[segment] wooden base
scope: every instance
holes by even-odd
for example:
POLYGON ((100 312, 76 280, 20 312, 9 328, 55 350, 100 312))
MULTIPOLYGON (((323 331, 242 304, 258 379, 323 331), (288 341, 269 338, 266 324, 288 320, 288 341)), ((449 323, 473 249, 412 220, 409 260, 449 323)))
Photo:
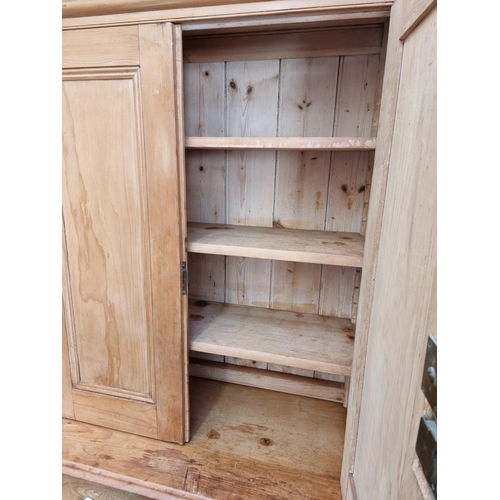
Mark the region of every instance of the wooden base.
POLYGON ((183 446, 63 419, 63 459, 65 475, 149 498, 210 498, 218 500, 241 499, 268 500, 301 500, 305 498, 321 500, 341 500, 339 480, 345 428, 346 410, 337 403, 213 381, 191 378, 191 441, 183 446))

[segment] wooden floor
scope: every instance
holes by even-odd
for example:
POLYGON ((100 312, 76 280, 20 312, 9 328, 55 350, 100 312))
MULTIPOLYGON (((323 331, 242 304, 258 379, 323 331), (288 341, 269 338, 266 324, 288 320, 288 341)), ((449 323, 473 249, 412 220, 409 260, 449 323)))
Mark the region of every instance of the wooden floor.
POLYGON ((117 489, 136 494, 122 498, 138 500, 143 497, 160 499, 173 498, 209 498, 213 499, 300 500, 306 499, 341 500, 339 481, 345 428, 346 411, 341 404, 337 403, 192 377, 190 382, 191 402, 191 441, 183 446, 165 443, 91 425, 63 419, 63 500, 74 500, 83 494, 93 493, 93 498, 121 498, 111 493, 117 489), (107 490, 92 489, 87 481, 107 490))

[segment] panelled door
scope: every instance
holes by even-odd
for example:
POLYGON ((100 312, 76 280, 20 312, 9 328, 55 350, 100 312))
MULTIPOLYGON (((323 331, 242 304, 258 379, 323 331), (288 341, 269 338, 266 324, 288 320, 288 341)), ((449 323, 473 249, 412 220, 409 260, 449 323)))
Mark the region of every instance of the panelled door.
POLYGON ((182 261, 185 260, 184 171, 182 148, 182 107, 177 82, 181 75, 181 35, 179 26, 161 24, 64 31, 63 36, 63 324, 63 413, 65 417, 163 440, 182 443, 187 435, 187 392, 186 305, 182 287, 182 261))

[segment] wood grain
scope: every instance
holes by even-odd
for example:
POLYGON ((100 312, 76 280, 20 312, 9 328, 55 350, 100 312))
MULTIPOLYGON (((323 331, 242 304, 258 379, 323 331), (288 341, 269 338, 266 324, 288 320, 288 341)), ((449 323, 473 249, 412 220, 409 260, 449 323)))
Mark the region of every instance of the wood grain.
POLYGON ((273 259, 297 262, 320 263, 342 266, 358 267, 362 264, 364 239, 361 235, 354 233, 344 233, 244 226, 189 223, 188 228, 188 251, 196 253, 227 255, 265 259, 273 259))
POLYGON ((339 478, 345 425, 345 409, 337 403, 195 378, 191 380, 192 420, 192 440, 181 446, 68 420, 63 420, 63 458, 65 462, 65 472, 89 480, 116 487, 121 482, 120 489, 145 495, 149 488, 151 498, 165 498, 169 493, 175 498, 181 498, 184 491, 188 499, 199 495, 223 500, 251 498, 257 500, 304 500, 340 500, 339 478), (297 465, 297 457, 301 457, 301 464, 297 465), (161 493, 163 497, 151 496, 161 493))
POLYGON ((156 406, 135 401, 125 400, 120 398, 116 398, 79 390, 73 390, 74 412, 76 420, 135 434, 157 438, 157 425, 156 406))
POLYGON ((63 206, 68 252, 68 264, 72 282, 68 298, 73 304, 73 318, 68 318, 74 326, 72 346, 79 378, 73 381, 135 392, 139 396, 153 396, 154 386, 151 377, 151 310, 148 227, 146 207, 146 174, 142 154, 142 128, 139 119, 141 112, 140 92, 137 72, 131 69, 126 79, 116 77, 113 69, 97 80, 63 81, 63 206))
POLYGON ((63 68, 102 67, 139 65, 139 43, 137 26, 127 26, 125 27, 103 28, 84 30, 62 31, 62 62, 63 68))
POLYGON ((243 366, 232 365, 228 366, 221 363, 192 359, 189 366, 190 375, 208 379, 215 380, 264 389, 331 401, 342 402, 344 398, 344 385, 339 383, 305 377, 287 373, 281 373, 243 366))
POLYGON ((436 257, 436 9, 412 31, 404 43, 398 102, 396 111, 386 196, 386 209, 383 219, 365 372, 354 473, 359 498, 383 497, 389 499, 418 498, 421 494, 416 484, 402 482, 403 476, 413 477, 412 465, 422 403, 420 386, 427 339, 427 319, 433 307, 436 257), (395 412, 388 410, 396 404, 402 405, 407 411, 395 412), (390 460, 381 459, 390 450, 390 460), (420 399, 420 408, 414 404, 420 399), (408 485, 414 490, 405 490, 408 485))
POLYGON ((302 15, 312 12, 345 12, 354 14, 374 11, 389 10, 393 1, 369 0, 335 0, 334 2, 326 0, 295 0, 292 5, 289 0, 259 1, 245 1, 242 5, 238 5, 239 0, 230 0, 231 6, 224 1, 217 1, 207 0, 204 7, 195 3, 203 0, 189 0, 195 5, 190 5, 184 8, 173 8, 172 2, 177 2, 181 0, 112 0, 108 6, 94 0, 64 0, 63 9, 64 27, 75 27, 88 25, 94 23, 146 23, 184 21, 196 19, 206 19, 235 18, 263 14, 274 15, 286 12, 302 15), (80 19, 66 19, 77 16, 87 16, 80 19), (103 12, 103 8, 108 10, 103 12))
MULTIPOLYGON (((177 142, 176 146, 178 158, 179 172, 179 191, 178 202, 180 218, 180 252, 182 261, 187 267, 188 257, 186 241, 187 235, 187 189, 186 158, 184 146, 185 138, 184 134, 185 128, 183 63, 182 30, 178 24, 172 27, 173 35, 174 72, 175 84, 175 106, 177 134, 177 142)), ((183 414, 184 440, 189 442, 190 436, 189 388, 188 357, 188 337, 187 333, 188 323, 188 295, 183 291, 181 298, 181 336, 182 350, 181 354, 183 366, 182 380, 183 392, 183 406, 181 410, 183 414)))
POLYGON ((74 419, 73 399, 71 375, 69 358, 65 312, 63 304, 62 313, 62 417, 74 419))
MULTIPOLYGON (((226 66, 227 111, 226 126, 227 135, 231 137, 245 137, 260 134, 271 136, 276 135, 278 98, 279 60, 230 62, 226 66)), ((274 190, 275 166, 275 153, 271 151, 229 151, 227 157, 226 198, 227 214, 227 223, 257 226, 271 227, 274 190)), ((226 263, 226 301, 230 303, 263 306, 269 306, 270 275, 271 265, 269 260, 227 258, 226 263)), ((231 254, 232 256, 249 257, 248 255, 231 254)))
POLYGON ((404 4, 404 18, 400 39, 404 41, 411 32, 429 13, 437 4, 437 0, 406 0, 404 4))
MULTIPOLYGON (((374 150, 376 145, 376 140, 371 137, 316 137, 311 134, 311 137, 210 137, 186 137, 186 147, 192 149, 205 149, 244 150, 281 150, 304 151, 335 151, 339 150, 360 151, 365 151, 374 150)), ((307 106, 306 102, 303 107, 307 106)))
MULTIPOLYGON (((165 9, 177 9, 185 7, 188 2, 190 8, 194 8, 213 5, 213 0, 189 0, 187 3, 185 0, 109 0, 105 3, 100 3, 93 0, 64 0, 62 6, 62 11, 63 17, 75 17, 87 15, 101 15, 132 12, 138 12, 165 9)), ((258 0, 217 0, 216 4, 221 5, 231 5, 239 3, 246 3, 258 0)))
POLYGON ((365 251, 358 306, 358 316, 356 322, 356 338, 350 392, 349 410, 347 418, 346 445, 344 456, 341 481, 342 491, 346 492, 349 479, 349 473, 353 470, 359 419, 369 327, 372 308, 381 227, 385 204, 385 194, 392 143, 392 136, 399 86, 399 78, 402 56, 402 45, 399 41, 401 17, 402 13, 401 2, 396 2, 391 12, 391 21, 389 27, 386 58, 381 105, 380 119, 378 127, 377 139, 378 145, 375 154, 375 160, 373 172, 373 180, 370 192, 370 207, 367 218, 365 251))
POLYGON ((266 362, 342 375, 349 375, 352 361, 353 329, 349 320, 337 318, 259 308, 211 303, 190 303, 189 346, 191 350, 266 362))
MULTIPOLYGON (((280 139, 284 136, 308 136, 329 136, 333 130, 336 88, 339 57, 319 58, 283 59, 281 63, 280 88, 279 124, 278 133, 280 139)), ((273 225, 281 228, 319 230, 324 230, 330 157, 330 152, 300 152, 278 151, 273 221, 273 225)), ((301 313, 318 313, 320 292, 321 266, 302 263, 274 261, 273 265, 271 299, 271 308, 295 311, 301 313)), ((288 371, 298 374, 313 376, 313 374, 300 370, 270 365, 271 370, 288 371)))
POLYGON ((63 500, 80 500, 83 498, 91 498, 94 500, 146 500, 151 497, 147 497, 127 492, 99 484, 93 483, 74 477, 63 475, 62 488, 62 496, 63 500))
POLYGON ((282 58, 308 58, 360 54, 379 53, 382 45, 382 27, 359 27, 354 29, 341 28, 326 30, 289 33, 273 33, 242 35, 243 34, 221 36, 199 37, 191 37, 186 39, 185 48, 185 57, 187 62, 201 62, 255 60, 264 60, 282 58))
MULTIPOLYGON (((343 57, 340 65, 334 130, 334 134, 341 134, 357 136, 371 135, 377 94, 379 85, 378 74, 378 55, 343 57)), ((368 179, 369 152, 343 152, 339 151, 332 154, 327 197, 327 207, 325 225, 325 230, 361 232, 368 179)), ((351 318, 353 303, 355 270, 328 266, 323 266, 322 273, 320 304, 320 314, 351 318)))
MULTIPOLYGON (((196 135, 223 136, 225 132, 225 67, 223 63, 214 63, 194 64, 184 63, 184 83, 185 127, 186 135, 196 135)), ((226 197, 225 193, 226 175, 226 153, 222 151, 188 150, 186 156, 187 199, 187 220, 194 222, 205 222, 226 223, 226 197)), ((189 295, 194 298, 225 302, 225 257, 219 256, 190 254, 188 263, 190 276, 189 295)))
POLYGON ((194 20, 183 23, 182 28, 186 37, 193 36, 228 33, 244 33, 265 30, 267 31, 289 29, 297 30, 301 29, 322 28, 330 28, 334 27, 384 23, 389 17, 389 11, 380 11, 349 13, 344 12, 315 14, 310 12, 302 15, 282 13, 270 17, 265 15, 249 17, 245 19, 227 20, 223 23, 206 20, 194 20))
POLYGON ((150 225, 152 288, 155 304, 164 304, 165 307, 153 307, 153 327, 155 347, 154 358, 157 397, 158 423, 158 439, 184 443, 185 409, 187 405, 185 392, 187 363, 186 334, 182 308, 181 262, 184 257, 185 228, 181 214, 180 197, 181 170, 185 168, 177 153, 180 143, 176 88, 178 66, 175 61, 175 45, 180 42, 180 32, 170 24, 139 26, 143 104, 145 152, 148 163, 148 200, 150 225))
POLYGON ((271 303, 273 309, 293 311, 300 313, 318 313, 319 303, 319 291, 321 275, 321 265, 298 262, 274 261, 273 264, 271 303))

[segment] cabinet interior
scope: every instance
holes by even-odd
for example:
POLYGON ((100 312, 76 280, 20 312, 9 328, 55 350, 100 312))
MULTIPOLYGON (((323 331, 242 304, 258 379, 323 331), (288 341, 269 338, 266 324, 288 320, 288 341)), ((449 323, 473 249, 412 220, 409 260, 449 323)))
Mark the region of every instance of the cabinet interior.
POLYGON ((299 30, 233 33, 186 32, 183 42, 184 117, 188 238, 189 306, 188 323, 191 375, 347 404, 347 395, 355 338, 355 328, 363 254, 383 74, 386 25, 382 23, 351 26, 323 26, 299 30))

